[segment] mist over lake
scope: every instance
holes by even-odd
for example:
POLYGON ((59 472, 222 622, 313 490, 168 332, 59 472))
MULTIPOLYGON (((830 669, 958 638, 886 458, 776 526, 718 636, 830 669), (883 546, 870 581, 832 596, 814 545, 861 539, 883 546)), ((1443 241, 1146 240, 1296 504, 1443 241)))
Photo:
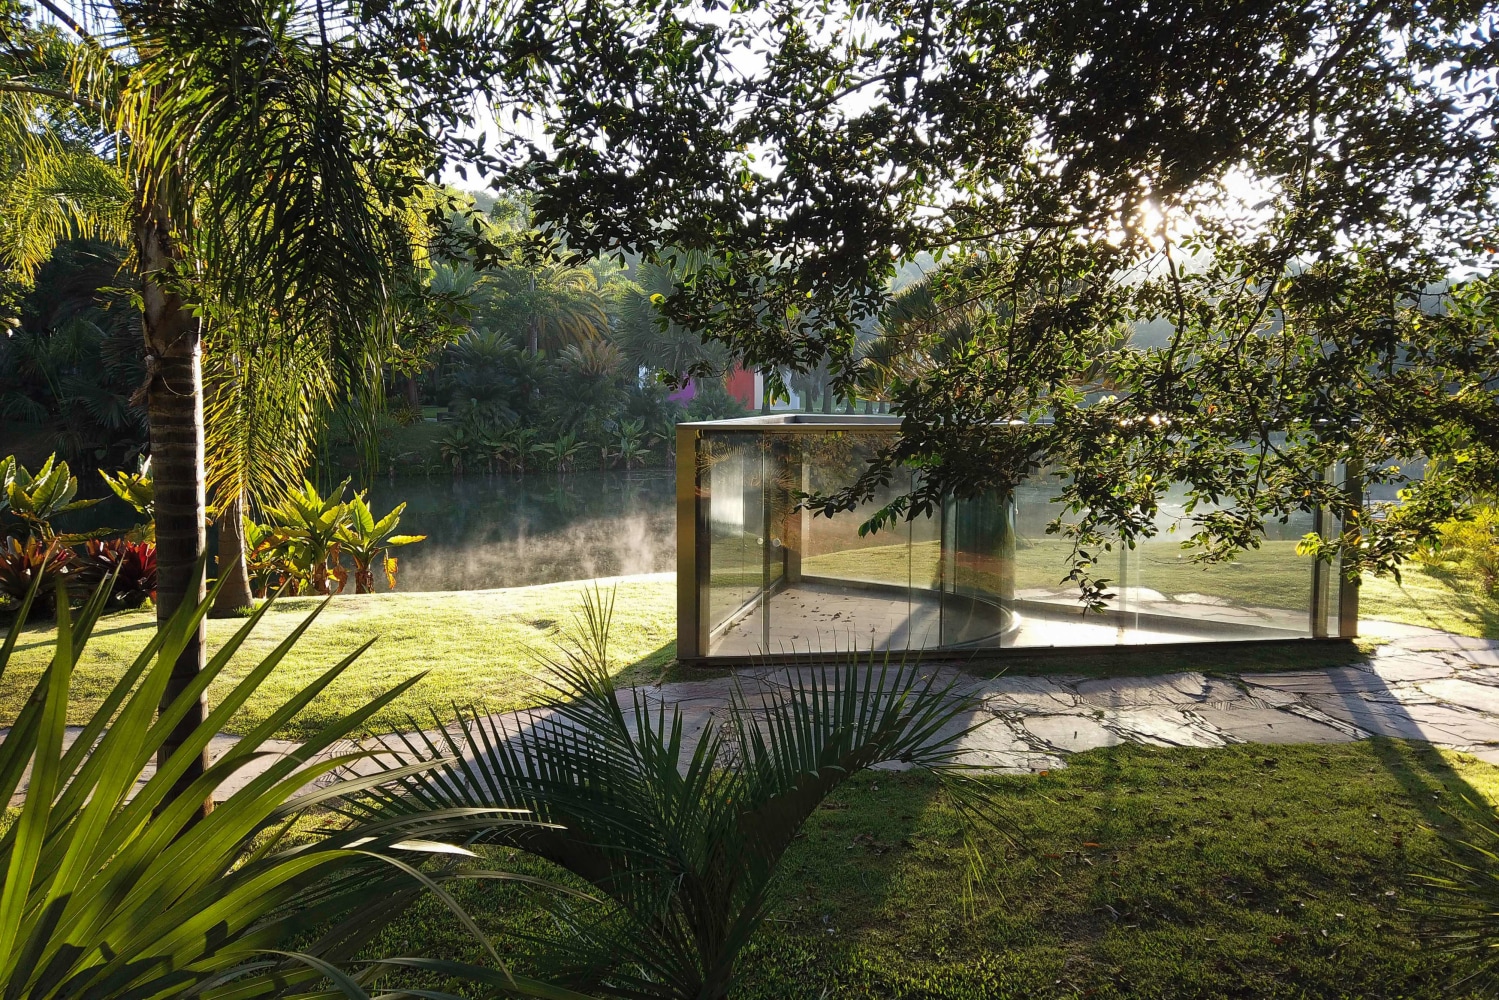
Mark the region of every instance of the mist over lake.
POLYGON ((671 571, 675 566, 674 477, 669 469, 513 476, 382 480, 370 487, 370 502, 381 514, 400 501, 407 502, 399 532, 429 536, 421 543, 393 551, 400 561, 398 586, 401 591, 472 590, 519 586, 619 575, 671 571))

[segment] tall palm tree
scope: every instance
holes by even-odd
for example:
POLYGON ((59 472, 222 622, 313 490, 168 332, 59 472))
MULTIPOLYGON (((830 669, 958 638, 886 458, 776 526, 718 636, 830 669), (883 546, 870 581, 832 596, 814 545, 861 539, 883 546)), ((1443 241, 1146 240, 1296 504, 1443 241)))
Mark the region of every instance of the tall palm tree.
MULTIPOLYGON (((282 336, 316 345, 341 380, 352 386, 369 378, 391 332, 382 320, 392 296, 392 265, 412 257, 407 210, 435 153, 416 104, 439 109, 430 92, 402 86, 392 67, 411 64, 412 33, 395 6, 373 12, 346 0, 308 5, 286 0, 109 0, 78 16, 51 0, 38 1, 71 35, 64 74, 54 60, 30 64, 24 47, 10 46, 1 89, 13 132, 28 133, 27 121, 66 106, 94 124, 90 145, 110 152, 106 163, 127 195, 124 213, 93 213, 78 203, 10 243, 38 250, 87 224, 129 246, 138 287, 148 371, 138 394, 146 402, 157 493, 158 615, 166 621, 180 604, 203 598, 206 500, 203 370, 204 316, 250 307, 272 318, 282 336)), ((41 177, 59 172, 78 151, 28 137, 23 167, 41 177)), ((205 630, 182 652, 164 700, 187 689, 206 661, 205 630)), ((206 714, 202 704, 178 727, 185 736, 206 714)), ((206 758, 179 783, 186 789, 206 764, 206 758)), ((36 34, 35 23, 8 26, 36 34)))
POLYGON ((492 295, 486 309, 486 321, 491 325, 523 330, 527 349, 531 354, 543 349, 554 353, 566 347, 603 339, 609 330, 608 310, 594 270, 563 259, 535 265, 518 262, 485 276, 479 287, 487 286, 492 295))
POLYGON ((680 378, 692 371, 705 369, 717 375, 726 373, 734 361, 728 347, 720 343, 705 343, 697 332, 671 323, 664 323, 654 303, 674 293, 679 283, 698 263, 696 255, 686 255, 686 264, 674 268, 657 262, 643 262, 636 268, 634 283, 616 285, 616 321, 614 337, 627 360, 639 366, 680 378))

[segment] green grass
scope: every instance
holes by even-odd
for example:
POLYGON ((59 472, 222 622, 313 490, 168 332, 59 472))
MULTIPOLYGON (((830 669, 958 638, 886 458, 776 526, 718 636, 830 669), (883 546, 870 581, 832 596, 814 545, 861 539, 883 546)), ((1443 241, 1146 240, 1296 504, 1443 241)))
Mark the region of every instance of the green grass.
MULTIPOLYGON (((992 1000, 1079 997, 1155 1000, 1480 997, 1482 990, 1449 988, 1462 969, 1419 943, 1421 898, 1409 874, 1438 866, 1458 826, 1444 810, 1463 810, 1462 796, 1495 799, 1499 771, 1470 758, 1392 740, 1339 745, 1170 750, 1131 745, 1079 754, 1064 771, 987 779, 1010 835, 990 838, 981 850, 989 868, 970 912, 963 907, 966 867, 960 822, 931 779, 918 773, 865 773, 816 812, 783 863, 772 918, 748 950, 734 995, 739 1000, 878 997, 893 1000, 992 1000)), ((532 888, 465 884, 458 896, 521 971, 537 969, 536 950, 514 935, 554 933, 555 926, 532 888)), ((422 953, 483 960, 456 922, 428 899, 403 916, 370 951, 385 954, 422 953)), ((495 852, 494 866, 554 877, 555 871, 513 853, 495 852)))
MULTIPOLYGON (((227 731, 242 734, 321 672, 373 637, 375 644, 279 736, 300 738, 417 672, 428 671, 426 678, 371 723, 375 728, 406 728, 407 712, 425 717, 429 707, 447 717, 453 703, 483 703, 496 711, 536 704, 543 688, 529 650, 551 651, 554 639, 580 606, 584 584, 576 582, 535 587, 453 593, 402 593, 336 597, 246 707, 232 719, 227 731)), ((618 583, 612 649, 620 673, 629 683, 656 678, 675 655, 675 586, 670 580, 628 580, 618 583)), ((130 661, 144 647, 154 627, 154 612, 144 611, 107 615, 99 624, 77 668, 69 705, 69 723, 83 724, 130 661)), ((278 601, 210 690, 210 700, 236 682, 316 607, 318 599, 291 598, 278 601)), ((10 724, 48 662, 54 629, 34 628, 26 630, 0 683, 0 725, 10 724)), ((244 623, 243 618, 209 621, 209 646, 213 650, 244 623)))
POLYGON ((1484 594, 1473 581, 1442 571, 1440 567, 1427 567, 1413 563, 1403 567, 1400 581, 1366 576, 1362 582, 1360 600, 1360 617, 1436 628, 1455 633, 1485 638, 1499 638, 1499 594, 1484 594))

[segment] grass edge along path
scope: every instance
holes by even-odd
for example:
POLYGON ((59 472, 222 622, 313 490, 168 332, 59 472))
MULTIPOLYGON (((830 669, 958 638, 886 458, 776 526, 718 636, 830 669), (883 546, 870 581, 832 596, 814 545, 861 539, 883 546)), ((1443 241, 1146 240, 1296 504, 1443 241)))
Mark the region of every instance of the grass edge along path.
MULTIPOLYGON (((623 684, 704 673, 675 669, 675 574, 656 574, 483 591, 394 593, 337 596, 263 688, 263 693, 232 719, 226 731, 240 734, 264 717, 259 706, 275 704, 366 641, 377 640, 358 662, 278 736, 295 740, 416 672, 427 671, 425 679, 371 723, 377 729, 408 728, 408 713, 427 725, 432 710, 446 720, 453 704, 481 703, 494 712, 536 705, 546 687, 533 653, 547 653, 580 606, 585 588, 615 589, 613 650, 623 684)), ((1215 673, 1315 668, 1348 661, 1349 649, 1269 648, 1245 644, 1242 651, 1161 650, 1027 658, 1022 655, 983 672, 1067 672, 1114 676, 1205 670, 1215 673)), ((1481 636, 1499 636, 1499 603, 1447 579, 1409 567, 1402 584, 1370 578, 1360 598, 1365 616, 1481 636)), ((121 670, 146 642, 155 614, 144 610, 105 616, 76 671, 68 721, 81 725, 103 698, 121 670)), ((26 630, 6 675, 0 679, 0 726, 8 725, 49 660, 53 628, 40 624, 26 630)), ((210 699, 238 679, 319 604, 319 598, 280 599, 210 692, 210 699)), ((211 649, 244 623, 239 619, 209 621, 211 649)))

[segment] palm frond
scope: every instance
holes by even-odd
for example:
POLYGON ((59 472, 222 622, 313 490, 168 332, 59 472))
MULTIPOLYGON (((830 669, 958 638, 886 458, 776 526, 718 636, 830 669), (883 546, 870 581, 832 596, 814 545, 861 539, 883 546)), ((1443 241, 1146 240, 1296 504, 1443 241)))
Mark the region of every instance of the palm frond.
POLYGON ((805 820, 827 795, 859 770, 890 762, 956 772, 954 740, 969 730, 975 706, 920 665, 852 654, 833 669, 776 671, 754 687, 735 688, 721 723, 693 733, 681 708, 653 702, 644 690, 617 691, 608 652, 613 597, 593 592, 557 655, 545 659, 553 694, 546 707, 509 719, 460 708, 454 722, 402 737, 390 748, 404 755, 445 756, 453 761, 421 777, 390 783, 351 802, 350 814, 365 820, 460 807, 517 808, 533 813, 546 826, 492 830, 479 839, 528 851, 578 875, 610 902, 601 915, 559 905, 555 911, 568 930, 567 946, 558 950, 557 972, 578 988, 627 997, 720 997, 727 990, 737 956, 764 919, 774 870, 805 820))

